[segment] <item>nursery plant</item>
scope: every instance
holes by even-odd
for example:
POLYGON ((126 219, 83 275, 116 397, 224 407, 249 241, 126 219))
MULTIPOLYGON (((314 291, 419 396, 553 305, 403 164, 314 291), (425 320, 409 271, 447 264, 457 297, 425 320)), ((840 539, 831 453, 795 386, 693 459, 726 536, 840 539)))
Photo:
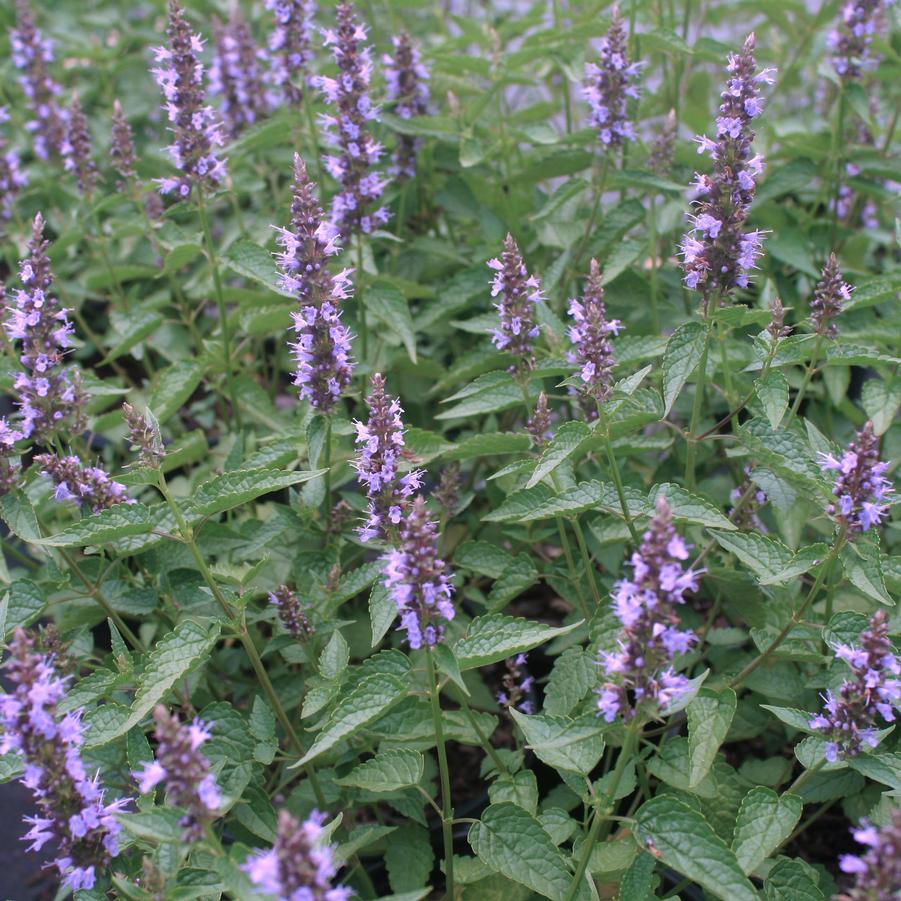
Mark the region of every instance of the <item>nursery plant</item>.
POLYGON ((26 805, 0 784, 32 890, 0 871, 1 897, 160 899, 575 901, 720 898, 724 901, 887 901, 901 896, 901 659, 898 655, 901 546, 894 480, 901 453, 901 221, 898 217, 901 39, 890 0, 625 0, 325 2, 306 0, 10 0, 0 11, 0 353, 1 640, 0 781, 24 785, 26 805))

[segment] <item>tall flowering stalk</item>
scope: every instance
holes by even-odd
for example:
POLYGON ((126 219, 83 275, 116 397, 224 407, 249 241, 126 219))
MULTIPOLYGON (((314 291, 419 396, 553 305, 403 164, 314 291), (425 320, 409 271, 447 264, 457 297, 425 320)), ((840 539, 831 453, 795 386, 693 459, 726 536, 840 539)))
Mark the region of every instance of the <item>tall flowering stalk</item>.
POLYGON ((54 497, 59 502, 72 501, 78 506, 86 505, 94 514, 120 503, 134 504, 134 500, 128 497, 125 485, 115 481, 100 467, 84 467, 76 456, 59 457, 55 454, 44 454, 35 456, 34 462, 42 474, 50 478, 55 486, 54 497))
POLYGON ((404 430, 401 415, 403 411, 398 400, 389 398, 385 392, 385 380, 381 374, 375 373, 371 380, 371 392, 368 398, 369 416, 367 423, 355 420, 356 442, 360 445, 353 465, 356 470, 359 483, 365 487, 368 498, 367 519, 359 531, 362 541, 386 537, 390 528, 398 526, 409 503, 409 498, 421 487, 423 471, 417 469, 400 476, 399 463, 404 454, 404 430))
POLYGON ((299 821, 286 810, 280 810, 276 838, 271 850, 252 854, 242 867, 254 884, 264 893, 283 901, 349 901, 355 893, 347 887, 332 885, 338 869, 333 847, 327 843, 322 826, 327 816, 315 809, 303 823, 299 821))
POLYGON ((598 711, 610 723, 619 715, 631 719, 644 712, 653 717, 687 691, 688 678, 672 669, 673 658, 688 651, 697 639, 693 632, 680 630, 676 606, 683 603, 685 592, 697 590, 699 571, 682 568, 690 549, 675 530, 670 509, 665 499, 659 498, 656 511, 640 547, 631 557, 632 578, 622 580, 617 584, 614 597, 614 611, 624 627, 617 651, 601 653, 600 663, 607 681, 598 692, 598 711))
POLYGON ((713 302, 723 302, 738 288, 747 287, 751 271, 761 250, 763 234, 760 230, 746 231, 745 224, 756 187, 756 179, 763 170, 763 159, 758 155, 751 156, 754 133, 751 125, 764 109, 758 85, 773 82, 772 70, 758 71, 754 55, 755 38, 751 33, 739 54, 730 56, 727 66, 729 77, 716 122, 716 141, 704 136, 698 137, 699 153, 706 152, 714 163, 712 175, 697 175, 694 184, 698 198, 695 202, 696 213, 688 216, 693 226, 684 237, 681 246, 684 281, 687 287, 701 292, 704 310, 713 302))
POLYGON ((835 896, 835 901, 897 901, 899 887, 901 883, 901 805, 895 805, 892 810, 889 821, 883 827, 877 827, 865 820, 851 832, 858 843, 865 846, 867 850, 857 855, 844 854, 838 859, 841 870, 854 876, 854 884, 850 890, 835 896))
POLYGON ((857 756, 865 746, 876 747, 878 743, 876 723, 880 715, 888 724, 895 721, 894 705, 901 703, 901 665, 893 652, 892 643, 888 636, 888 621, 884 611, 878 610, 871 619, 869 626, 861 635, 858 648, 843 643, 836 648, 835 655, 848 664, 853 677, 844 681, 836 694, 826 691, 824 712, 811 720, 810 727, 821 733, 828 739, 825 749, 826 759, 831 762, 844 758, 857 756))
POLYGON ((20 262, 20 276, 24 289, 17 291, 15 305, 7 305, 8 316, 5 326, 9 339, 21 342, 19 359, 25 369, 15 374, 14 387, 19 397, 22 434, 44 443, 66 425, 79 432, 83 427, 82 409, 85 399, 81 390, 78 375, 63 366, 64 355, 70 347, 74 329, 68 319, 66 310, 59 307, 58 300, 51 292, 53 277, 46 251, 48 243, 43 236, 44 220, 39 212, 34 219, 28 257, 20 262))
MULTIPOLYGON (((384 54, 382 59, 388 99, 394 103, 393 112, 402 119, 410 119, 428 114, 430 95, 428 83, 429 71, 422 62, 420 51, 415 47, 409 34, 405 31, 398 36, 393 37, 394 55, 384 54)), ((400 180, 415 177, 417 154, 421 141, 414 136, 401 134, 398 139, 390 172, 400 180)))
POLYGON ((91 156, 92 148, 87 119, 83 111, 78 94, 73 92, 67 118, 67 126, 64 140, 60 149, 63 156, 65 169, 74 175, 79 189, 83 195, 90 196, 96 187, 97 177, 97 166, 91 156))
POLYGON ((296 639, 308 637, 313 634, 314 630, 296 593, 286 585, 281 585, 275 591, 268 594, 269 601, 276 609, 280 621, 287 631, 296 639))
POLYGON ((119 187, 121 191, 124 185, 136 177, 135 167, 137 159, 133 131, 125 115, 120 102, 118 98, 114 100, 113 109, 110 150, 109 152, 113 167, 122 180, 119 187))
POLYGON ((115 814, 129 802, 127 798, 104 804, 105 791, 99 784, 99 773, 89 777, 81 756, 83 733, 81 709, 62 715, 56 709, 65 696, 65 681, 57 674, 52 657, 36 653, 32 638, 19 626, 9 646, 10 656, 4 674, 13 687, 12 693, 0 694, 0 714, 3 724, 0 753, 17 752, 24 762, 23 783, 33 794, 40 811, 38 816, 24 818, 32 827, 23 839, 30 842, 29 850, 38 851, 47 843, 52 843, 56 852, 55 864, 71 891, 92 889, 117 854, 120 829, 115 814))
POLYGON ((833 54, 833 66, 837 74, 846 82, 859 80, 865 71, 875 68, 877 61, 870 56, 870 47, 873 37, 893 0, 846 0, 842 6, 838 23, 828 36, 828 44, 833 54))
POLYGON ((304 89, 309 76, 309 66, 312 59, 311 42, 311 24, 315 9, 314 0, 265 0, 265 7, 274 13, 275 26, 270 35, 269 46, 271 53, 271 70, 274 83, 283 94, 288 103, 294 106, 300 105, 304 96, 304 89))
POLYGON ((843 281, 836 254, 831 253, 822 272, 822 278, 816 286, 810 306, 810 320, 816 334, 823 337, 834 337, 839 332, 835 320, 851 297, 851 287, 843 281))
MULTIPOLYGON (((4 223, 12 220, 16 199, 28 182, 27 174, 22 170, 18 153, 8 145, 5 136, 0 131, 0 238, 4 237, 4 223)), ((8 122, 10 118, 5 107, 0 107, 0 124, 8 122)))
POLYGON ((179 176, 166 177, 158 180, 160 192, 165 195, 173 192, 186 199, 196 187, 212 190, 224 181, 226 173, 225 163, 217 157, 215 149, 224 143, 221 125, 216 119, 212 108, 206 104, 204 89, 204 67, 198 58, 204 47, 200 35, 193 33, 178 0, 169 0, 167 33, 170 46, 155 48, 155 62, 161 64, 152 69, 152 73, 162 91, 174 141, 167 149, 176 167, 183 173, 179 176))
POLYGON ((324 30, 324 45, 330 46, 340 71, 338 77, 317 76, 313 82, 322 92, 327 103, 335 107, 335 113, 321 116, 321 122, 326 128, 329 142, 338 152, 323 158, 328 173, 341 184, 341 189, 332 200, 331 219, 346 239, 358 231, 367 234, 388 221, 389 215, 385 207, 370 209, 383 192, 386 180, 373 169, 382 156, 383 148, 369 133, 369 123, 377 118, 377 109, 371 103, 369 92, 372 70, 371 47, 361 45, 367 38, 367 28, 355 19, 355 10, 350 2, 340 2, 337 7, 337 28, 324 30))
POLYGON ((12 459, 15 445, 23 436, 21 431, 10 425, 6 417, 0 417, 0 497, 6 494, 17 484, 21 469, 18 460, 12 459))
POLYGON ((323 213, 317 202, 315 188, 299 155, 295 155, 291 222, 289 227, 278 229, 277 242, 282 249, 276 256, 282 288, 298 298, 300 309, 292 314, 296 339, 291 345, 297 365, 294 382, 302 399, 307 399, 316 410, 327 414, 333 411, 342 393, 350 383, 352 372, 350 332, 341 322, 341 303, 351 295, 350 270, 345 269, 335 274, 328 269, 329 257, 339 254, 338 233, 334 226, 323 220, 323 213))

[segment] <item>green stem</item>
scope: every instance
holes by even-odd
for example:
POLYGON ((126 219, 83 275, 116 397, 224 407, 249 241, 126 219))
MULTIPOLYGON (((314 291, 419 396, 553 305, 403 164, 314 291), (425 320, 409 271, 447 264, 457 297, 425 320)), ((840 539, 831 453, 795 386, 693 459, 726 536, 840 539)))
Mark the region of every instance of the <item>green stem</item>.
POLYGON ((787 789, 787 793, 796 793, 799 788, 820 771, 827 761, 821 759, 811 767, 805 770, 787 789))
POLYGON ((685 478, 686 487, 690 489, 695 486, 696 475, 695 471, 698 441, 697 433, 701 415, 706 384, 707 368, 712 329, 712 323, 709 319, 706 324, 706 333, 702 352, 698 367, 698 374, 689 430, 686 459, 685 478))
POLYGON ((789 419, 796 416, 816 368, 824 339, 824 335, 818 335, 814 347, 811 359, 806 368, 798 391, 789 413, 789 419))
POLYGON ((426 651, 431 709, 437 749, 442 793, 442 827, 445 861, 446 897, 453 901, 454 897, 453 843, 452 824, 454 816, 450 785, 450 779, 443 728, 439 696, 440 688, 431 647, 427 646, 426 651))
POLYGON ((565 522, 562 517, 558 516, 555 518, 560 539, 572 583, 576 591, 579 602, 583 615, 586 620, 590 619, 590 615, 586 599, 584 595, 581 580, 576 569, 571 547, 566 533, 565 522))
POLYGON ((332 419, 330 415, 326 415, 326 430, 323 451, 323 464, 326 470, 325 477, 325 493, 322 512, 324 529, 328 531, 330 524, 330 516, 332 508, 331 500, 332 488, 331 462, 332 440, 332 419))
POLYGON ((639 547, 640 539, 629 511, 623 483, 618 464, 613 450, 609 427, 609 421, 600 403, 597 406, 600 426, 604 429, 605 436, 604 445, 610 471, 617 493, 622 513, 635 547, 639 547))
POLYGON ((576 251, 561 280, 561 287, 565 293, 570 273, 579 271, 582 256, 585 250, 595 226, 600 209, 609 165, 609 156, 605 154, 599 172, 596 165, 592 181, 592 203, 590 216, 585 230, 576 251))
POLYGON ((601 599, 595 575, 594 567, 591 558, 578 517, 573 517, 571 521, 584 566, 586 570, 586 575, 596 607, 594 609, 599 609, 601 605, 601 599))

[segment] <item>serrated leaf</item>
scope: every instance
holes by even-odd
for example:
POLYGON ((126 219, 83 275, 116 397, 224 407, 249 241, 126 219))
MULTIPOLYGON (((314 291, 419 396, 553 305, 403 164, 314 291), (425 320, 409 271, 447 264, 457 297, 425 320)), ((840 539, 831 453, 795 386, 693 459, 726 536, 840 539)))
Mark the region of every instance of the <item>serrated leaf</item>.
POLYGON ((806 732, 813 732, 809 724, 814 715, 805 711, 795 708, 791 708, 762 704, 762 708, 768 710, 783 722, 793 728, 806 732))
POLYGON ((205 371, 205 366, 200 360, 180 360, 158 373, 153 382, 150 393, 148 405, 160 423, 164 423, 184 405, 202 381, 205 371))
POLYGON ((402 341, 412 362, 417 363, 415 330, 406 297, 393 285, 385 281, 377 280, 366 287, 362 294, 362 298, 365 308, 370 312, 402 341))
POLYGON ((551 440, 544 450, 532 475, 526 484, 526 488, 532 488, 550 474, 574 453, 579 446, 590 436, 591 430, 584 422, 572 421, 564 424, 557 428, 551 440))
POLYGON ((846 547, 841 554, 842 567, 849 581, 868 597, 882 604, 889 606, 894 606, 894 602, 887 592, 878 548, 866 547, 856 548, 846 547))
POLYGON ((159 328, 163 321, 162 314, 150 312, 137 312, 128 316, 125 330, 116 336, 117 341, 98 365, 105 365, 125 354, 159 328))
MULTIPOLYGON (((468 393, 460 392, 443 402, 448 403, 460 398, 455 405, 439 413, 434 417, 438 420, 464 418, 506 410, 516 406, 522 406, 524 402, 522 390, 509 372, 491 372, 479 377, 469 388, 468 393)), ((537 391, 530 390, 530 401, 537 399, 537 391)))
POLYGON ((688 322, 679 326, 668 340, 663 358, 663 384, 664 416, 668 415, 672 406, 686 382, 698 365, 703 354, 707 330, 703 325, 697 322, 688 322))
POLYGON ((825 896, 818 886, 815 869, 800 861, 781 857, 767 875, 764 885, 765 901, 825 901, 825 896))
POLYGON ((271 291, 286 297, 293 296, 279 285, 277 268, 271 254, 265 248, 246 240, 240 240, 229 246, 222 256, 223 262, 235 272, 265 287, 271 291))
POLYGON ((528 435, 521 433, 511 433, 499 432, 474 435, 462 441, 455 447, 442 454, 443 459, 450 461, 462 461, 481 457, 517 453, 528 451, 531 443, 528 435))
POLYGON ((529 555, 524 553, 518 555, 510 560, 493 585, 486 599, 486 605, 490 611, 498 610, 520 594, 536 582, 539 576, 538 571, 529 555))
POLYGON ((690 771, 689 788, 697 786, 710 770, 720 746, 725 739, 731 725, 736 710, 737 700, 734 690, 727 688, 716 692, 706 690, 699 693, 686 708, 688 722, 690 771))
POLYGON ((878 379, 871 379, 865 382, 861 394, 861 401, 868 417, 873 423, 875 433, 880 436, 884 434, 895 420, 901 400, 901 378, 895 378, 888 382, 878 379))
POLYGON ((478 617, 471 622, 466 637, 456 643, 454 650, 461 669, 466 670, 498 662, 508 657, 528 651, 558 636, 567 634, 580 625, 583 621, 562 627, 552 627, 530 620, 493 613, 478 617))
POLYGON ((32 541, 42 536, 34 509, 27 495, 20 488, 11 488, 6 494, 0 495, 0 515, 12 534, 26 541, 32 541))
POLYGON ((544 700, 544 712, 552 716, 567 716, 598 682, 598 666, 594 661, 595 655, 585 651, 580 646, 566 649, 555 661, 553 669, 545 687, 544 700))
POLYGON ((713 529, 709 532, 723 549, 733 554, 759 577, 766 578, 782 572, 787 568, 793 557, 791 550, 777 541, 755 532, 734 532, 724 533, 713 529))
POLYGON ((618 901, 647 901, 652 895, 653 877, 656 861, 653 856, 645 851, 639 854, 622 878, 619 885, 618 901))
MULTIPOLYGON (((385 854, 385 862, 392 890, 397 893, 415 892, 425 886, 434 864, 434 854, 427 829, 420 825, 409 823, 399 827, 392 835, 385 854)), ((419 898, 423 896, 417 893, 412 897, 419 898)))
POLYGON ((849 760, 850 767, 867 778, 888 786, 897 792, 901 790, 901 753, 895 752, 885 752, 881 753, 863 753, 849 760))
POLYGON ((389 792, 419 784, 422 779, 424 771, 424 759, 419 751, 397 749, 380 751, 377 755, 354 768, 348 775, 335 780, 336 784, 376 792, 389 792))
POLYGON ((521 770, 513 774, 502 773, 494 780, 489 788, 488 793, 490 803, 496 804, 509 801, 524 809, 532 815, 537 814, 538 798, 539 793, 535 774, 530 770, 521 770))
POLYGON ((51 536, 32 539, 35 543, 58 547, 98 546, 125 537, 146 534, 152 531, 156 524, 156 519, 148 508, 141 504, 128 504, 122 503, 82 519, 51 536))
POLYGON ((252 470, 239 470, 225 473, 199 486, 189 498, 181 504, 183 511, 188 518, 199 518, 214 515, 237 507, 266 494, 317 478, 325 473, 326 469, 290 472, 269 468, 252 470))
POLYGON ((349 646, 339 630, 335 630, 331 635, 319 658, 319 672, 323 679, 330 680, 335 680, 345 671, 348 665, 350 654, 349 646))
POLYGON ((380 643, 391 627, 398 614, 397 605, 390 596, 386 587, 380 582, 373 585, 369 599, 369 609, 371 629, 371 647, 375 648, 380 643))
POLYGON ((819 542, 801 548, 784 567, 760 579, 762 585, 779 584, 786 582, 793 578, 808 572, 817 565, 827 556, 829 549, 824 543, 819 542))
POLYGON ((709 527, 727 530, 736 530, 735 525, 710 502, 704 498, 689 492, 680 486, 670 483, 662 483, 653 487, 649 493, 649 498, 652 509, 656 506, 656 502, 662 497, 666 499, 670 507, 674 519, 709 527))
POLYGON ((469 541, 462 543, 454 552, 454 563, 457 568, 469 569, 481 575, 494 579, 498 579, 514 558, 511 554, 494 543, 485 541, 469 541))
POLYGON ((804 805, 799 797, 789 794, 780 795, 771 789, 763 786, 757 786, 750 790, 743 800, 737 816, 732 843, 732 848, 738 862, 745 874, 750 874, 789 837, 800 818, 804 805))
POLYGON ((587 776, 597 764, 604 751, 603 724, 592 714, 575 719, 537 714, 530 717, 511 708, 511 716, 523 732, 527 744, 539 759, 550 766, 587 776))
POLYGON ((788 407, 789 393, 789 384, 784 374, 778 370, 771 369, 764 377, 758 379, 755 384, 755 392, 763 407, 766 416, 772 428, 777 430, 788 407))
POLYGON ((4 641, 10 636, 17 627, 26 627, 38 619, 44 611, 46 601, 43 593, 37 584, 29 580, 14 580, 5 592, 0 605, 0 634, 4 641))
POLYGON ((275 716, 271 708, 261 696, 257 695, 254 698, 248 723, 250 731, 257 742, 254 752, 254 759, 265 765, 271 764, 278 749, 278 742, 276 732, 276 721, 275 716))

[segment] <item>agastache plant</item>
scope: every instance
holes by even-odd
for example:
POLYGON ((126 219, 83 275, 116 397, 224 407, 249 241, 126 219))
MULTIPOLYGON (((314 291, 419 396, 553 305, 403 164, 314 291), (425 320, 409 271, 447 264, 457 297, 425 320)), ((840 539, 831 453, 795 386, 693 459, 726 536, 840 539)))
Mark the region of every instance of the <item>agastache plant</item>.
POLYGON ((169 0, 167 33, 170 45, 154 49, 154 59, 157 64, 152 73, 164 96, 166 110, 174 139, 167 149, 175 165, 183 173, 178 176, 168 176, 158 180, 160 194, 174 193, 186 199, 196 187, 212 191, 224 181, 226 174, 225 162, 217 157, 215 148, 224 144, 222 125, 216 119, 212 108, 206 104, 204 89, 204 68, 198 57, 203 52, 203 41, 199 35, 193 33, 178 0, 169 0))
POLYGON ((82 708, 61 715, 57 707, 65 698, 66 682, 57 674, 52 657, 36 653, 33 639, 18 626, 9 645, 10 656, 3 675, 13 687, 10 693, 0 694, 0 715, 3 725, 0 754, 16 752, 24 764, 23 784, 33 793, 40 814, 24 818, 31 828, 24 838, 31 851, 38 851, 50 842, 56 854, 54 863, 71 891, 91 890, 119 852, 118 839, 121 828, 115 815, 130 801, 126 798, 105 803, 105 790, 100 786, 99 773, 89 775, 81 754, 83 740, 82 708))
POLYGON ((12 426, 5 417, 0 417, 0 497, 8 493, 18 482, 21 470, 19 462, 11 458, 14 452, 15 444, 24 437, 20 431, 12 426))
POLYGON ((536 713, 534 704, 529 696, 534 687, 534 677, 527 672, 527 654, 522 653, 513 658, 508 658, 505 662, 506 672, 502 678, 503 690, 497 693, 496 698, 499 705, 509 709, 515 709, 528 715, 536 713))
POLYGON ((331 219, 346 239, 358 232, 368 234, 389 220, 388 210, 383 206, 373 210, 373 205, 383 193, 386 181, 374 168, 382 156, 383 148, 370 134, 370 123, 376 119, 378 112, 370 100, 369 89, 372 73, 371 47, 361 45, 367 38, 367 28, 356 20, 352 3, 342 2, 336 7, 337 28, 324 30, 324 44, 331 47, 339 72, 337 77, 318 76, 313 80, 328 104, 335 107, 334 113, 321 115, 320 120, 326 130, 328 141, 338 152, 324 157, 325 168, 341 187, 332 200, 331 219))
POLYGON ((832 252, 822 272, 822 277, 815 288, 813 299, 810 304, 810 320, 816 334, 825 337, 834 337, 839 332, 835 320, 842 310, 843 305, 851 299, 851 287, 843 281, 836 256, 832 252))
POLYGON ((549 442, 552 436, 551 425, 551 414, 546 393, 542 391, 539 395, 534 409, 526 422, 526 430, 536 448, 541 449, 549 442))
POLYGON ((122 180, 120 186, 136 177, 135 167, 137 160, 133 131, 124 113, 121 103, 118 98, 114 100, 112 120, 111 141, 109 152, 113 167, 122 180))
POLYGON ((133 504, 134 500, 128 497, 125 485, 115 481, 100 467, 84 467, 76 456, 59 457, 55 454, 44 454, 35 456, 34 462, 42 474, 50 478, 54 484, 54 499, 59 502, 71 501, 78 506, 87 506, 93 514, 120 503, 133 504))
POLYGON ((598 691, 598 711, 608 723, 620 716, 630 719, 638 715, 656 716, 685 693, 689 680, 673 668, 673 657, 687 652, 697 640, 693 632, 679 629, 677 606, 683 604, 685 593, 696 591, 701 570, 685 569, 682 562, 687 559, 689 547, 675 529, 667 500, 659 498, 655 514, 638 550, 631 556, 632 578, 619 581, 615 588, 614 611, 623 627, 616 651, 601 651, 600 665, 606 681, 598 691))
POLYGON ((901 665, 894 653, 892 643, 888 636, 888 618, 882 609, 872 615, 868 628, 861 634, 858 646, 840 644, 835 651, 836 657, 846 662, 853 676, 844 680, 837 693, 827 691, 824 696, 825 710, 810 721, 810 727, 825 736, 827 740, 824 752, 827 761, 834 763, 837 759, 857 756, 865 747, 874 748, 879 744, 877 724, 879 716, 889 724, 895 720, 894 708, 901 700, 901 665))
MULTIPOLYGON (((0 238, 4 237, 4 224, 12 219, 17 197, 28 183, 27 174, 22 170, 18 153, 8 145, 5 135, 0 131, 0 238)), ((9 115, 5 107, 0 106, 0 125, 9 121, 9 115)))
POLYGON ((875 68, 877 62, 871 57, 870 48, 873 37, 882 19, 893 0, 845 0, 842 5, 837 26, 828 36, 828 43, 833 55, 833 66, 837 74, 845 81, 859 80, 865 71, 875 68))
POLYGON ((866 847, 866 851, 856 854, 842 854, 839 859, 840 868, 845 873, 853 875, 855 883, 850 889, 835 896, 835 901, 897 901, 899 888, 901 884, 901 805, 896 804, 892 809, 887 823, 880 827, 864 819, 852 832, 855 841, 866 847))
POLYGON ((265 7, 273 13, 274 27, 270 35, 269 46, 271 53, 271 73, 274 84, 283 94, 289 104, 296 107, 302 102, 307 81, 309 77, 309 66, 312 59, 311 42, 311 27, 315 6, 314 0, 265 0, 265 7))
MULTIPOLYGON (((430 73, 421 60, 421 54, 406 31, 393 38, 394 55, 384 54, 382 59, 388 99, 393 102, 393 113, 403 119, 410 119, 428 114, 430 95, 428 83, 430 73)), ((400 180, 414 177, 416 173, 416 158, 421 141, 414 136, 399 134, 390 172, 400 180)))
POLYGON ((716 140, 701 135, 698 139, 699 153, 707 153, 715 165, 711 175, 697 174, 694 184, 696 191, 695 212, 689 216, 692 226, 682 240, 681 249, 685 285, 701 293, 705 311, 712 302, 725 302, 737 288, 746 288, 762 246, 763 234, 760 230, 747 231, 745 224, 756 187, 756 180, 763 170, 763 159, 758 155, 751 156, 755 133, 750 125, 764 110, 758 85, 773 82, 772 69, 758 71, 754 55, 755 38, 752 33, 746 40, 740 54, 730 56, 728 63, 729 78, 716 122, 716 140))
POLYGON ((87 119, 82 108, 78 94, 73 93, 68 112, 66 134, 60 149, 64 159, 64 167, 74 175, 79 189, 83 195, 90 196, 96 187, 97 177, 97 167, 91 156, 92 148, 87 119))
POLYGON ((128 435, 131 451, 138 453, 138 460, 141 465, 149 469, 158 469, 165 455, 165 449, 160 433, 159 424, 150 412, 141 413, 128 403, 124 403, 122 407, 124 419, 128 428, 128 435))
POLYGON ((314 630, 296 593, 286 585, 281 585, 268 595, 269 602, 276 608, 278 618, 289 634, 296 639, 304 638, 314 634, 314 630))

